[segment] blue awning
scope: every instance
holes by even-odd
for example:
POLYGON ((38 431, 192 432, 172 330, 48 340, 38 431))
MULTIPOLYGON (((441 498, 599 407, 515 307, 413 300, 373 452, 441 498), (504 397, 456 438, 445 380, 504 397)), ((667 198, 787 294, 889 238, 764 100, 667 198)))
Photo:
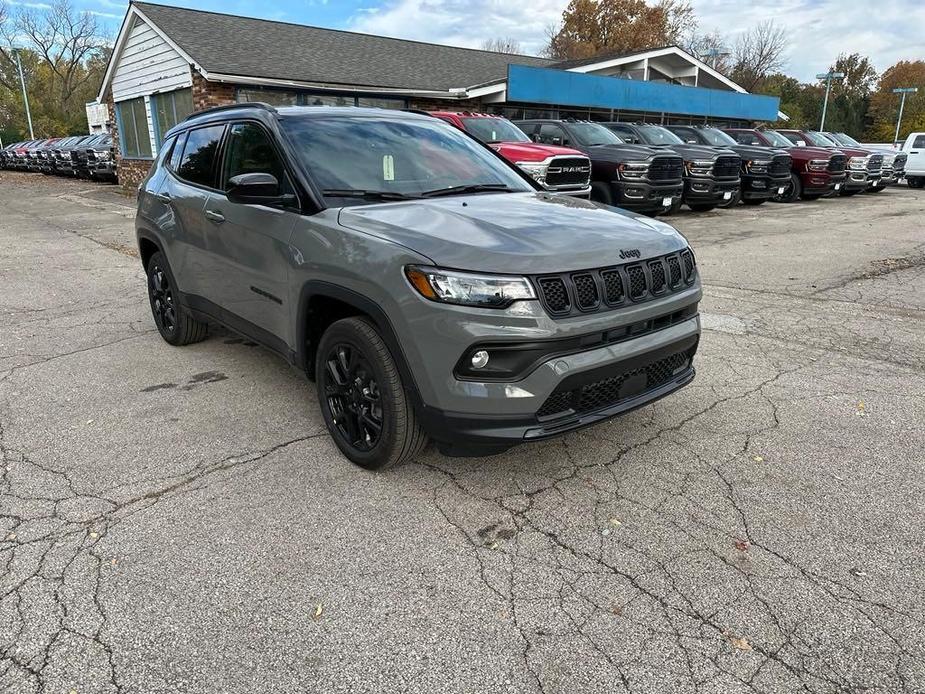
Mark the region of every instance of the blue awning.
POLYGON ((745 120, 773 121, 777 119, 779 108, 779 98, 770 96, 636 80, 509 64, 508 70, 507 101, 661 113, 681 114, 745 120))

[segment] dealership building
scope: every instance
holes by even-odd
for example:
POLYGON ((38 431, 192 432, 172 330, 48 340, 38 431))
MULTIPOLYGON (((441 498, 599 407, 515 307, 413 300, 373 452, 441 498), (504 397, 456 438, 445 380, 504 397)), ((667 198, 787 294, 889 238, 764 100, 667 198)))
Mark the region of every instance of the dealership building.
POLYGON ((276 105, 339 105, 409 109, 497 112, 510 118, 566 118, 686 124, 699 123, 749 124, 776 120, 780 116, 778 98, 752 94, 682 49, 672 45, 632 54, 610 55, 582 61, 564 61, 462 48, 138 2, 133 2, 126 13, 99 94, 99 102, 106 105, 118 152, 120 181, 131 188, 143 178, 167 130, 196 110, 238 102, 261 101, 276 105))

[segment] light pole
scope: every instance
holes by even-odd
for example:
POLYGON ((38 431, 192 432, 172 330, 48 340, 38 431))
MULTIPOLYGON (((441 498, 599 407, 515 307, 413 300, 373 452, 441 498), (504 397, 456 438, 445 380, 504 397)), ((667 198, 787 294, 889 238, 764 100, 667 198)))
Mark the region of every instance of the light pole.
POLYGON ((908 93, 917 93, 919 88, 911 87, 909 88, 896 88, 892 90, 892 92, 901 94, 901 100, 894 139, 894 145, 899 139, 900 127, 903 114, 905 100, 908 93))
POLYGON ((21 61, 20 49, 13 48, 13 52, 16 56, 19 75, 22 91, 27 119, 29 127, 30 139, 33 140, 35 139, 31 114, 21 61))
POLYGON ((840 79, 844 78, 845 74, 841 72, 833 72, 831 71, 827 73, 817 74, 816 78, 820 80, 825 80, 826 84, 826 88, 822 114, 821 118, 820 131, 824 131, 824 127, 827 109, 827 104, 831 86, 832 79, 840 79))

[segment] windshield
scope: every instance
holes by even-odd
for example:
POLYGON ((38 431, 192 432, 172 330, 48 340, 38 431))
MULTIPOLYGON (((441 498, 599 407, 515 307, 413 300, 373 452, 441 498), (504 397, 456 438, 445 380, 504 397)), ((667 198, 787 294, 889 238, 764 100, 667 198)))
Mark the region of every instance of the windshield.
POLYGON ((827 133, 827 135, 830 139, 835 140, 838 144, 850 147, 860 147, 861 145, 858 141, 844 133, 827 133))
POLYGON ((602 126, 595 123, 591 123, 578 122, 568 124, 569 131, 578 143, 584 146, 594 146, 603 145, 624 144, 623 140, 610 130, 602 126))
POLYGON ((820 132, 816 131, 810 131, 805 133, 809 141, 809 144, 819 147, 837 147, 839 146, 837 142, 827 137, 820 132))
POLYGON ((670 145, 683 144, 683 142, 678 136, 666 129, 660 126, 646 125, 637 126, 641 136, 645 143, 651 145, 670 145))
POLYGON ((509 121, 499 118, 475 117, 477 118, 463 118, 462 120, 466 131, 484 143, 506 142, 531 142, 530 138, 516 126, 509 121))
POLYGON ((701 128, 700 131, 703 135, 704 139, 708 141, 712 146, 725 147, 732 145, 738 145, 735 139, 723 132, 715 128, 701 128))
POLYGON ((377 117, 302 117, 283 120, 283 126, 291 139, 296 155, 322 191, 329 191, 324 197, 337 199, 337 204, 358 204, 381 201, 381 193, 395 197, 419 197, 423 194, 444 189, 472 186, 497 186, 520 192, 535 190, 503 161, 455 128, 437 119, 414 119, 382 115, 377 117))
POLYGON ((784 136, 777 132, 772 130, 761 131, 768 141, 774 146, 788 148, 792 147, 794 143, 784 136))

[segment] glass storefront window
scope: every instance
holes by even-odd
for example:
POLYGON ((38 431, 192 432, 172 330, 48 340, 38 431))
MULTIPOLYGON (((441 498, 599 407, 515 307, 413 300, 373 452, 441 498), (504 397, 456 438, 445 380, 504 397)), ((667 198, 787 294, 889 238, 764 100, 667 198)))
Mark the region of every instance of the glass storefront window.
POLYGON ((156 141, 159 148, 163 141, 165 133, 193 112, 192 93, 190 88, 169 92, 156 94, 151 97, 151 106, 156 126, 156 141))

